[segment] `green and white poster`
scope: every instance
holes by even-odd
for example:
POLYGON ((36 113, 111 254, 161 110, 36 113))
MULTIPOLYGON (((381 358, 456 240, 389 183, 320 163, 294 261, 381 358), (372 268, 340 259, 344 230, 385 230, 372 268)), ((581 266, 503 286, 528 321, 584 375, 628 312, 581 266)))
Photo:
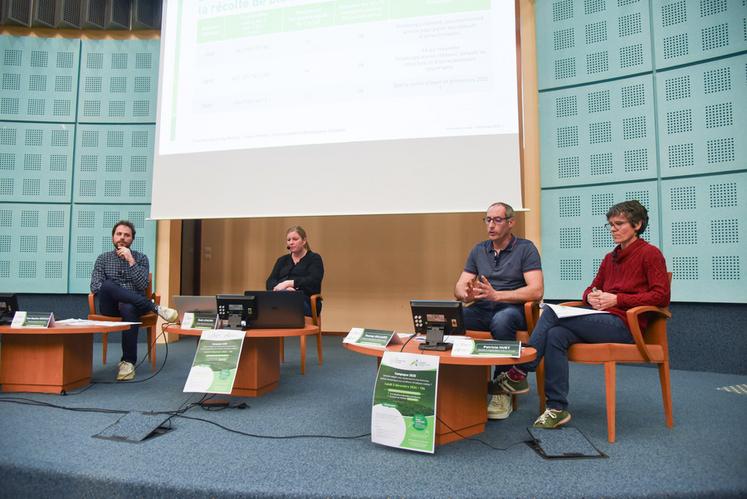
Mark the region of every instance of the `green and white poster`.
POLYGON ((434 453, 436 428, 437 383, 438 377, 439 357, 426 355, 386 351, 383 356, 377 376, 373 400, 371 430, 372 442, 383 445, 422 452, 434 453))
POLYGON ((245 335, 245 331, 221 330, 206 330, 201 335, 193 363, 191 368, 183 392, 189 392, 231 394, 245 335))

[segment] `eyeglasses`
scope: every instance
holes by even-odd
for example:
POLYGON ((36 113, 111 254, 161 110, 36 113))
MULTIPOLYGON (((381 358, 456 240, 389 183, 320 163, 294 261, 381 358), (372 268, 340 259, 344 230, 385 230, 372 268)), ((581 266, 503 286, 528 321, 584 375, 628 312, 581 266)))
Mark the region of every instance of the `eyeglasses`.
POLYGON ((498 225, 507 222, 512 218, 510 217, 505 217, 507 218, 499 217, 485 217, 481 220, 487 225, 494 223, 498 225))
POLYGON ((609 230, 609 229, 613 229, 618 230, 624 226, 626 224, 631 223, 627 221, 619 221, 617 222, 610 223, 610 222, 604 224, 604 227, 609 230))

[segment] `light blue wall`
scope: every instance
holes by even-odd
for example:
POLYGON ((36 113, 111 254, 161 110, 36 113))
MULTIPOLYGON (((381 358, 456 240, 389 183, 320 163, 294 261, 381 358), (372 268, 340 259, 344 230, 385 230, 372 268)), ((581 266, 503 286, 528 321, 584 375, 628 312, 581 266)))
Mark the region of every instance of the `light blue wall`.
POLYGON ((611 250, 611 239, 603 227, 607 207, 622 200, 639 199, 649 210, 652 222, 643 237, 662 249, 673 274, 673 301, 747 303, 747 93, 747 0, 548 0, 536 2, 540 129, 542 206, 542 241, 546 299, 577 298, 592 279, 604 254, 611 250))
POLYGON ((0 218, 0 291, 34 293, 87 293, 92 265, 98 254, 111 248, 112 224, 123 217, 136 223, 137 233, 134 248, 147 254, 155 268, 156 223, 149 220, 155 125, 159 48, 159 40, 87 40, 0 36, 0 218))

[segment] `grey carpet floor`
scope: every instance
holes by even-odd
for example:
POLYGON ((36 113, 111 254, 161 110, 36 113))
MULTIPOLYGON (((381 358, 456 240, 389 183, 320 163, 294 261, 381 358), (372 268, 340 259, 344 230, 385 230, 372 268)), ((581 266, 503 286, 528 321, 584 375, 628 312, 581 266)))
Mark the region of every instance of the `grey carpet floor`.
MULTIPOLYGON (((12 403, 7 400, 27 399, 74 408, 101 408, 128 411, 170 411, 201 397, 181 392, 195 351, 195 340, 187 339, 171 345, 162 371, 150 381, 130 384, 96 384, 82 393, 65 396, 0 393, 0 497, 8 497, 434 497, 718 497, 747 495, 747 432, 742 418, 747 408, 747 396, 717 388, 747 384, 747 376, 681 371, 672 371, 675 425, 671 430, 665 427, 656 369, 624 365, 618 368, 617 444, 607 443, 602 366, 571 366, 571 399, 572 425, 581 430, 608 459, 544 460, 523 443, 539 408, 535 391, 521 398, 520 408, 505 421, 490 421, 478 441, 463 441, 438 447, 434 456, 373 445, 369 437, 345 438, 369 433, 375 360, 342 349, 340 337, 325 337, 325 364, 318 367, 311 340, 305 377, 299 374, 298 342, 288 341, 278 389, 260 398, 232 398, 233 405, 245 402, 248 408, 208 411, 195 407, 183 415, 203 419, 253 436, 240 435, 206 422, 173 417, 170 432, 137 444, 91 438, 118 419, 120 414, 80 412, 12 403)), ((112 344, 109 365, 100 365, 100 344, 94 346, 94 380, 111 381, 118 347, 112 344)), ((138 368, 138 380, 150 375, 149 367, 138 368)), ((159 364, 167 354, 159 345, 159 364)))

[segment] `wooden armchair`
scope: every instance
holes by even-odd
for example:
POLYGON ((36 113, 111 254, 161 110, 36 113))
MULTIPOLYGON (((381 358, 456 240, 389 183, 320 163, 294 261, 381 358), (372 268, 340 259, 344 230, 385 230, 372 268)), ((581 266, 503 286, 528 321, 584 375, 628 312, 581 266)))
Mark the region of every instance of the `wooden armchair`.
MULTIPOLYGON (((616 435, 615 419, 616 399, 616 366, 617 362, 628 363, 652 363, 658 366, 666 426, 671 428, 673 423, 669 359, 666 324, 671 315, 668 309, 652 306, 638 306, 627 311, 627 318, 635 344, 602 343, 598 344, 577 343, 571 346, 568 351, 568 361, 589 364, 603 364, 605 368, 605 380, 608 441, 614 444, 616 435), (640 330, 638 318, 641 314, 649 314, 649 321, 645 331, 640 330)), ((541 391, 539 387, 540 381, 538 378, 538 390, 541 401, 544 405, 544 377, 543 375, 541 391)), ((584 302, 565 302, 565 306, 583 306, 584 302)))
MULTIPOLYGON (((148 356, 151 361, 153 370, 156 370, 156 350, 154 341, 156 337, 155 332, 159 316, 154 312, 150 312, 140 317, 141 327, 147 328, 147 345, 148 356)), ((122 321, 121 317, 98 314, 95 308, 95 295, 89 292, 88 299, 89 311, 88 320, 103 321, 122 321)), ((156 305, 160 305, 160 296, 152 291, 152 273, 148 274, 148 284, 145 293, 146 297, 154 301, 156 305)), ((108 337, 108 333, 102 333, 102 361, 105 365, 107 361, 108 337)))
MULTIPOLYGON (((524 303, 524 311, 527 328, 526 330, 517 330, 516 335, 516 340, 524 344, 528 343, 531 334, 539 318, 540 309, 538 301, 529 301, 524 303)), ((484 331, 468 330, 466 334, 470 337, 476 339, 492 339, 491 331, 484 331)), ((541 380, 544 380, 543 362, 539 364, 536 373, 538 387, 541 380)), ((512 402, 514 411, 518 408, 517 396, 512 396, 512 402)), ((541 407, 545 403, 541 401, 541 407)), ((488 376, 490 377, 490 372, 488 376)))
MULTIPOLYGON (((316 336, 317 346, 317 352, 318 362, 320 366, 323 365, 322 334, 321 317, 319 311, 320 303, 323 299, 322 294, 315 294, 310 297, 311 304, 312 322, 314 325, 319 327, 319 331, 316 336)), ((281 362, 284 362, 284 339, 280 337, 280 354, 281 362)), ((304 361, 301 368, 301 375, 305 374, 304 361)), ((303 359, 305 359, 305 351, 301 353, 303 359)))

